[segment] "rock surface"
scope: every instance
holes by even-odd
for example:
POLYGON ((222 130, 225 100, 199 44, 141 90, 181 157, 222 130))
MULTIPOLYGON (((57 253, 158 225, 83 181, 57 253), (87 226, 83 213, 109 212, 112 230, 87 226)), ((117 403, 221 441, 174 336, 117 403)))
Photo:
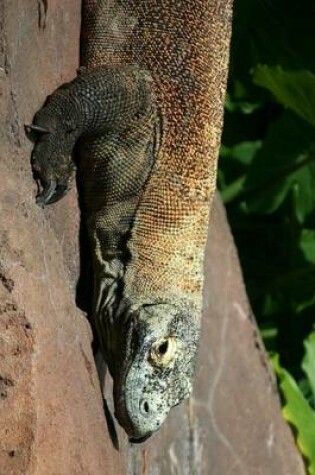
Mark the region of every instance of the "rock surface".
MULTIPOLYGON (((47 95, 63 82, 72 78, 78 65, 80 20, 80 2, 72 0, 56 1, 15 0, 0 2, 0 174, 2 181, 0 191, 0 475, 94 475, 129 474, 294 475, 305 474, 303 464, 295 446, 291 432, 282 419, 274 381, 257 335, 244 288, 235 249, 222 207, 217 199, 212 213, 206 263, 205 307, 201 348, 195 394, 190 401, 174 409, 167 422, 158 434, 141 446, 131 446, 118 427, 119 452, 113 446, 103 413, 101 394, 91 349, 92 333, 85 317, 75 304, 76 283, 79 273, 79 213, 75 189, 60 203, 41 211, 35 204, 36 189, 30 170, 31 145, 25 137, 23 124, 28 123, 47 95)), ((109 379, 105 389, 108 405, 112 408, 109 379)))

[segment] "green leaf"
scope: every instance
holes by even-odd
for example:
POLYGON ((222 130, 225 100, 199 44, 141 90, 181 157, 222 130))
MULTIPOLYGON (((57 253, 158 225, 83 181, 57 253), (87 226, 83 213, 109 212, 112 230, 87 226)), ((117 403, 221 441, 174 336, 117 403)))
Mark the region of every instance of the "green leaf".
POLYGON ((315 404, 315 331, 307 338, 304 343, 305 349, 305 355, 302 363, 302 367, 308 379, 313 395, 313 401, 315 404))
POLYGON ((303 229, 301 233, 300 241, 299 245, 302 251, 304 256, 307 261, 313 264, 315 264, 315 230, 309 229, 303 229))
POLYGON ((245 176, 241 176, 241 177, 225 187, 221 192, 221 196, 224 203, 227 204, 238 196, 239 196, 242 191, 243 191, 245 180, 245 176))
POLYGON ((251 162, 256 152, 260 149, 262 145, 262 141, 244 141, 233 146, 229 147, 222 145, 220 151, 220 156, 228 157, 237 161, 245 165, 249 165, 251 162))
POLYGON ((315 75, 306 70, 298 71, 284 71, 281 66, 272 67, 265 65, 259 65, 254 69, 253 79, 254 83, 267 89, 271 92, 282 105, 289 108, 315 127, 315 75))
POLYGON ((308 470, 310 475, 315 475, 315 413, 305 399, 301 391, 293 378, 286 370, 281 367, 278 355, 275 355, 272 359, 272 363, 279 380, 281 391, 285 400, 284 406, 282 411, 285 419, 296 429, 297 435, 297 443, 300 450, 308 462, 308 470))
POLYGON ((294 187, 294 196, 297 212, 302 220, 315 209, 315 151, 314 153, 315 130, 295 115, 287 111, 276 121, 271 124, 262 146, 255 155, 249 168, 243 192, 247 194, 246 199, 248 211, 258 213, 271 213, 280 207, 289 193, 294 187))

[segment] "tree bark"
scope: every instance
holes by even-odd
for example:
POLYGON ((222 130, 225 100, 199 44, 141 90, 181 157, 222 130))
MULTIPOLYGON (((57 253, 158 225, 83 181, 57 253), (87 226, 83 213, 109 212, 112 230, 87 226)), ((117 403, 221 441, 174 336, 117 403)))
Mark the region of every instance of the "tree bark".
MULTIPOLYGON (((51 475, 152 474, 230 474, 297 475, 306 473, 289 429, 281 417, 279 401, 274 381, 251 314, 243 284, 236 251, 220 200, 216 199, 212 213, 206 257, 205 308, 196 389, 190 401, 174 409, 161 431, 142 446, 131 446, 118 427, 120 452, 113 447, 104 416, 101 394, 91 348, 92 333, 86 318, 75 304, 75 289, 79 274, 79 212, 75 189, 59 203, 42 211, 35 204, 36 187, 32 178, 30 163, 31 145, 25 137, 23 124, 28 123, 47 95, 63 82, 73 77, 79 61, 80 2, 74 0, 54 1, 43 1, 1 0, 0 5, 0 122, 0 170, 2 181, 0 195, 0 475, 51 475)), ((106 381, 106 394, 111 409, 110 381, 106 381)))

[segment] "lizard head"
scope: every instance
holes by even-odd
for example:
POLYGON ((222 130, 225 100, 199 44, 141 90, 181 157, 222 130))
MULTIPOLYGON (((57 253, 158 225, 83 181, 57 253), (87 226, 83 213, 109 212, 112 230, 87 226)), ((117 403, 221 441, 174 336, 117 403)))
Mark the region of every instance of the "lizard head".
POLYGON ((141 442, 145 440, 162 425, 172 407, 177 405, 183 400, 188 398, 191 393, 195 369, 198 342, 199 328, 195 320, 186 312, 171 304, 156 304, 144 305, 134 313, 128 324, 125 336, 124 352, 123 361, 121 357, 115 358, 117 362, 112 369, 114 380, 114 391, 115 413, 116 417, 127 433, 132 442, 141 442))

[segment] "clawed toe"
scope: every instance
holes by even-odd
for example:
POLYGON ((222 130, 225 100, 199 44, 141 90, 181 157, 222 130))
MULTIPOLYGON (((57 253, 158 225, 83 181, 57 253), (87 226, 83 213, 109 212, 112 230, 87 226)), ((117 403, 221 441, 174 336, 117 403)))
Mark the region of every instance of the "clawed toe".
POLYGON ((57 186, 54 193, 46 203, 47 204, 52 204, 58 201, 64 196, 66 195, 68 190, 68 186, 64 185, 57 185, 57 186))
POLYGON ((51 199, 53 199, 57 186, 56 180, 52 179, 44 186, 44 187, 42 191, 37 195, 36 200, 36 204, 41 207, 43 207, 48 204, 49 204, 51 199))
POLYGON ((36 200, 36 204, 41 207, 52 204, 58 201, 66 194, 68 190, 68 186, 63 184, 58 185, 54 179, 51 179, 44 187, 42 191, 37 194, 36 200))

